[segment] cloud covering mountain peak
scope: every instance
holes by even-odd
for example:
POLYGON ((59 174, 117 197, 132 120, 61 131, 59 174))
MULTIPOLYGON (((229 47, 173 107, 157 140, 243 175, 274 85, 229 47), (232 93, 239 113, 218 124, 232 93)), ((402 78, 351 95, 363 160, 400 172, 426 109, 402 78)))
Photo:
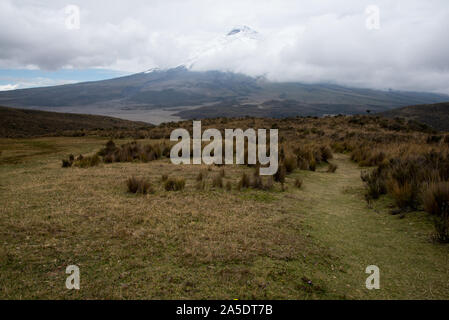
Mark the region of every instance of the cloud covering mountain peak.
POLYGON ((13 69, 35 68, 40 70, 83 69, 102 69, 138 72, 151 67, 168 68, 183 64, 195 70, 216 70, 240 72, 253 76, 262 74, 275 81, 327 82, 356 86, 442 92, 449 93, 449 42, 444 41, 449 25, 449 7, 446 0, 422 1, 418 0, 376 1, 380 14, 380 30, 366 29, 366 8, 372 2, 356 0, 327 0, 306 1, 288 0, 282 2, 248 1, 230 0, 222 3, 206 4, 203 0, 159 1, 132 0, 111 6, 108 0, 93 1, 77 0, 81 14, 79 30, 66 30, 64 4, 56 0, 50 0, 40 3, 33 0, 1 0, 0 7, 0 68, 13 69), (240 23, 245 25, 232 28, 228 27, 240 23))

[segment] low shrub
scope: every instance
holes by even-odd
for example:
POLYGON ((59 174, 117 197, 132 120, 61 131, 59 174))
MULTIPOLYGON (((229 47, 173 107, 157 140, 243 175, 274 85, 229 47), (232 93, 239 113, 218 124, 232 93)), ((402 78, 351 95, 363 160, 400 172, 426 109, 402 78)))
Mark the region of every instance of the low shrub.
POLYGON ((365 196, 367 200, 374 200, 387 193, 387 189, 385 179, 383 172, 381 168, 378 168, 372 171, 361 171, 361 177, 362 181, 366 183, 366 191, 365 196))

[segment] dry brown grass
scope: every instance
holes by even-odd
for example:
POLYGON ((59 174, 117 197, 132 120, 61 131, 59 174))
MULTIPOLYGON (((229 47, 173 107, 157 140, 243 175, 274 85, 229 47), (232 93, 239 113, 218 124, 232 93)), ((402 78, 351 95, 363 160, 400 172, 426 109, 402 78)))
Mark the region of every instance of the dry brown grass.
POLYGON ((435 237, 438 241, 443 242, 449 242, 449 182, 441 182, 437 183, 433 183, 429 184, 423 194, 423 201, 424 209, 430 214, 434 216, 434 221, 436 233, 435 237))
MULTIPOLYGON (((423 215, 411 215, 410 224, 386 214, 388 209, 382 206, 387 200, 382 199, 375 215, 363 204, 362 185, 358 168, 339 153, 333 161, 340 167, 335 174, 325 174, 322 147, 328 145, 348 153, 361 144, 376 141, 376 150, 385 152, 387 160, 408 146, 417 151, 421 141, 427 141, 426 133, 389 130, 378 125, 380 120, 370 119, 364 124, 352 123, 345 117, 320 119, 297 119, 277 120, 286 154, 305 156, 296 164, 308 171, 315 166, 316 172, 293 170, 290 176, 284 175, 283 183, 290 186, 300 174, 305 186, 301 189, 291 188, 284 192, 280 182, 264 179, 264 184, 274 184, 270 191, 251 188, 252 169, 245 166, 227 166, 223 182, 229 192, 216 188, 196 189, 198 172, 205 171, 212 177, 221 175, 220 167, 212 166, 173 166, 166 158, 150 162, 108 163, 97 167, 62 169, 60 160, 68 154, 92 154, 103 148, 112 132, 103 132, 108 138, 101 139, 92 137, 55 139, 38 139, 30 141, 0 141, 2 153, 0 171, 0 240, 8 245, 0 248, 0 294, 1 298, 126 299, 219 299, 402 298, 442 298, 447 294, 447 249, 430 243, 426 237, 431 231, 423 215), (364 290, 364 267, 373 257, 393 273, 385 290, 370 292, 364 290), (123 183, 130 176, 142 176, 153 182, 155 195, 137 197, 126 192, 123 183), (82 291, 70 292, 64 289, 65 267, 70 263, 81 267, 82 291), (186 182, 182 192, 167 192, 160 176, 182 178, 186 182), (245 172, 249 181, 247 188, 235 189, 245 172), (310 279, 320 290, 305 288, 303 279, 310 279), (423 281, 411 281, 412 277, 420 277, 423 281)), ((210 120, 203 122, 204 127, 243 128, 250 124, 257 128, 270 128, 274 120, 258 119, 237 119, 224 122, 210 120)), ((164 125, 144 133, 164 138, 175 127, 164 125)), ((138 142, 143 145, 162 142, 145 140, 138 142)), ((115 145, 122 145, 132 141, 120 139, 115 145)), ((180 126, 190 127, 192 122, 183 122, 180 126)))
MULTIPOLYGON (((114 163, 86 169, 74 168, 67 170, 60 168, 60 154, 27 165, 8 168, 7 179, 2 179, 2 201, 8 207, 2 207, 0 226, 2 238, 12 244, 7 250, 0 252, 0 256, 9 259, 7 265, 3 264, 0 278, 3 284, 0 293, 2 297, 79 298, 223 298, 231 296, 253 298, 267 296, 275 297, 302 296, 301 290, 296 288, 293 280, 284 294, 273 288, 277 293, 267 293, 260 285, 264 268, 257 266, 263 260, 276 264, 284 264, 301 256, 305 252, 311 255, 320 252, 300 232, 299 215, 285 213, 282 205, 272 196, 265 201, 264 191, 249 190, 242 193, 217 191, 197 192, 195 186, 198 170, 207 170, 206 166, 174 166, 165 159, 148 163, 114 163), (141 176, 152 183, 155 193, 150 197, 132 197, 125 190, 122 182, 131 176, 141 176), (65 290, 63 285, 65 277, 64 269, 67 264, 78 264, 82 271, 82 290, 76 293, 65 290), (167 192, 160 179, 161 175, 185 179, 184 192, 167 192), (15 179, 31 169, 29 179, 15 179), (8 279, 20 278, 20 282, 13 285, 8 279), (248 292, 247 279, 255 283, 248 292)), ((236 184, 244 171, 248 173, 253 169, 239 166, 228 166, 226 170, 226 185, 236 184)), ((73 148, 75 153, 87 153, 84 144, 73 148)), ((221 170, 210 166, 210 174, 221 177, 221 170)), ((289 275, 276 275, 277 279, 293 277, 289 275)), ((88 146, 92 152, 96 147, 88 146)))

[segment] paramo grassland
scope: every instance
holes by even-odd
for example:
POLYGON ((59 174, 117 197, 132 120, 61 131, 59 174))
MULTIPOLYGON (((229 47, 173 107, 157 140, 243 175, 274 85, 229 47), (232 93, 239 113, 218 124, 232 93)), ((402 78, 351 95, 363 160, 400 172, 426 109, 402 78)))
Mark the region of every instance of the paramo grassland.
POLYGON ((173 165, 168 158, 171 143, 168 139, 172 130, 182 127, 192 131, 192 122, 168 123, 153 127, 83 129, 38 138, 0 139, 0 242, 0 298, 47 298, 226 299, 445 299, 449 293, 448 205, 449 201, 449 136, 415 122, 371 116, 337 117, 322 118, 258 119, 254 118, 208 119, 202 121, 203 128, 280 129, 279 171, 272 178, 258 175, 257 166, 235 165, 216 166, 196 165, 173 165), (78 265, 81 273, 81 289, 70 291, 65 288, 65 268, 72 264, 78 265), (367 290, 365 268, 370 265, 378 265, 381 276, 381 290, 367 290))

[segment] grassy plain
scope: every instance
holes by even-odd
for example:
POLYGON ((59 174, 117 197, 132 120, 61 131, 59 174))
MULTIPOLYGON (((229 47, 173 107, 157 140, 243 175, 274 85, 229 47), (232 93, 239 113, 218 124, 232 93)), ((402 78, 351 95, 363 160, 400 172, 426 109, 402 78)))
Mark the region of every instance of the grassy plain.
MULTIPOLYGON (((91 168, 61 168, 61 159, 70 154, 95 154, 108 139, 93 137, 52 137, 32 139, 0 139, 0 295, 2 299, 348 299, 447 299, 449 295, 449 246, 432 242, 430 235, 433 229, 430 217, 422 212, 413 212, 400 216, 389 215, 392 200, 387 196, 369 206, 364 199, 364 190, 360 175, 361 169, 344 154, 336 154, 330 162, 338 165, 337 173, 327 173, 327 165, 320 165, 315 172, 297 170, 287 176, 285 192, 278 183, 271 192, 249 189, 239 191, 235 188, 243 171, 252 174, 253 169, 241 166, 226 166, 224 182, 231 181, 232 191, 211 187, 213 178, 222 168, 201 166, 174 166, 166 159, 143 163, 138 162, 104 164, 91 168), (149 178, 156 190, 156 194, 136 195, 127 193, 125 180, 132 175, 149 178), (65 289, 65 267, 71 264, 79 265, 81 274, 81 290, 65 289), (365 289, 365 267, 373 264, 379 266, 381 273, 381 290, 365 289), (186 178, 186 187, 183 191, 166 192, 160 178, 164 175, 186 178), (207 189, 200 191, 195 188, 196 177, 201 169, 208 171, 207 189), (299 176, 303 181, 302 189, 295 188, 294 181, 299 176)), ((116 139, 116 145, 128 141, 116 139)))

